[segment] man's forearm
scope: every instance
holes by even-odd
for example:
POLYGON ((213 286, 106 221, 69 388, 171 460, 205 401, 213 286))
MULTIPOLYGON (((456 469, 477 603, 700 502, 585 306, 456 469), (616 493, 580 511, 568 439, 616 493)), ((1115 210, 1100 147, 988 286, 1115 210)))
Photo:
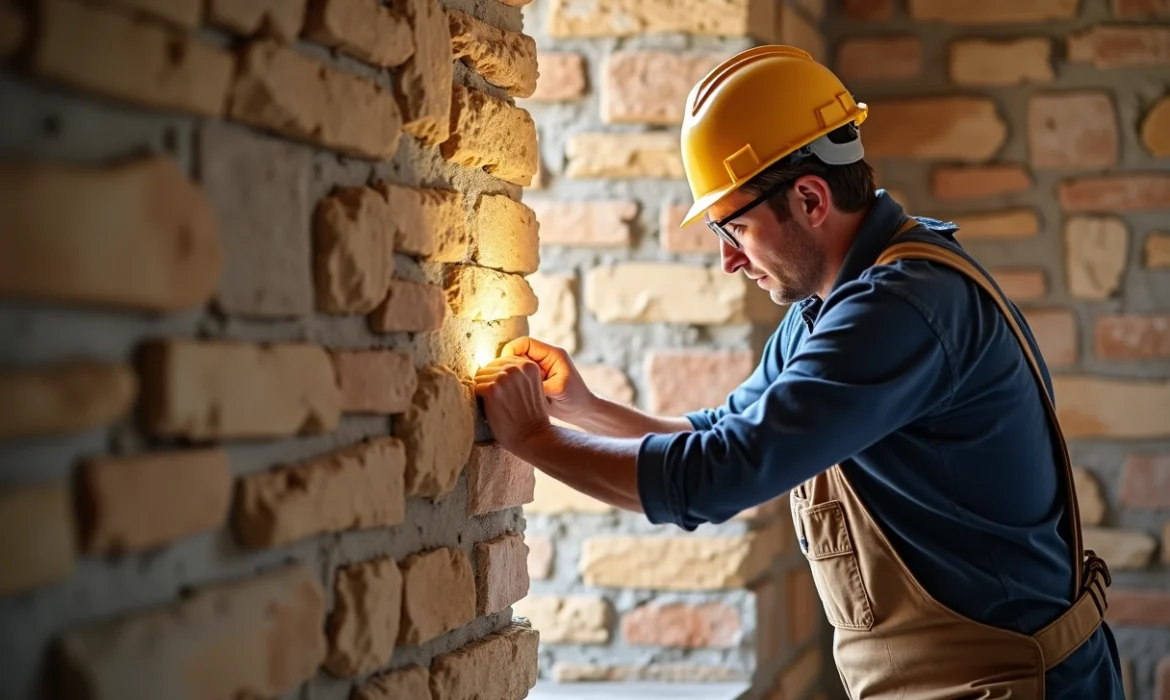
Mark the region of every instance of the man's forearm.
POLYGON ((689 431, 694 428, 686 418, 653 416, 626 405, 598 397, 588 409, 566 421, 592 434, 620 438, 639 438, 652 433, 672 433, 689 431))
POLYGON ((517 456, 572 488, 613 506, 635 512, 643 512, 638 490, 636 465, 640 439, 615 438, 586 434, 562 427, 551 427, 532 437, 517 456))

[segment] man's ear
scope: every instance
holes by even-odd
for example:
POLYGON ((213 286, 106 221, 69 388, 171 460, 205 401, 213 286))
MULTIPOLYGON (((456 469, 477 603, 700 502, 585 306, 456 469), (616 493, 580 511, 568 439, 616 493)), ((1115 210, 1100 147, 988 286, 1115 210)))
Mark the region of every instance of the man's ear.
POLYGON ((828 184, 824 179, 814 175, 807 175, 800 178, 794 183, 793 189, 800 210, 808 220, 809 224, 814 227, 819 227, 828 216, 831 205, 831 198, 828 184))

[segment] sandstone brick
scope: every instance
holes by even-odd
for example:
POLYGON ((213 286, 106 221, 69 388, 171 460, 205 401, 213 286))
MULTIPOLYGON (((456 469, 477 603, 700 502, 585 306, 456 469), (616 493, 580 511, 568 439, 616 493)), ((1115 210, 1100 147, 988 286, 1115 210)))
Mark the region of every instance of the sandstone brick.
POLYGON ((430 675, 428 669, 416 664, 410 665, 372 677, 362 685, 355 687, 353 700, 401 700, 405 699, 432 700, 429 684, 430 675))
POLYGON ((1052 368, 1068 367, 1077 364, 1079 347, 1078 338, 1079 334, 1076 316, 1073 310, 1065 308, 1055 309, 1025 309, 1026 320, 1036 339, 1045 362, 1052 368))
POLYGON ((697 253, 716 254, 720 252, 719 238, 712 232, 703 219, 698 220, 683 228, 681 224, 690 207, 686 204, 676 204, 665 202, 661 205, 660 214, 659 246, 667 251, 674 253, 697 253))
POLYGON ((369 315, 370 328, 378 332, 427 332, 440 330, 448 312, 446 293, 440 286, 394 279, 390 281, 388 294, 382 304, 369 315))
POLYGON ((737 643, 740 636, 741 626, 737 610, 721 601, 699 604, 679 603, 645 604, 625 614, 622 619, 622 633, 629 644, 689 648, 712 647, 730 647, 737 643))
POLYGON ((61 645, 64 673, 75 682, 69 696, 108 700, 135 697, 278 697, 290 692, 314 676, 325 656, 324 621, 324 594, 315 575, 301 565, 267 571, 252 578, 228 581, 197 588, 192 594, 181 599, 110 620, 93 623, 65 632, 61 645))
POLYGON ((139 393, 138 383, 131 368, 123 365, 78 359, 41 366, 0 370, 0 396, 6 397, 0 404, 0 439, 62 435, 106 426, 129 414, 139 393))
POLYGON ((844 19, 858 21, 880 21, 890 19, 893 13, 893 0, 841 0, 839 11, 844 19))
POLYGON ((446 289, 448 305, 454 315, 467 320, 480 321, 501 320, 516 316, 530 316, 538 312, 538 300, 532 288, 524 277, 483 267, 468 265, 459 265, 451 268, 448 273, 446 289))
POLYGON ((513 608, 513 614, 530 620, 534 629, 539 632, 542 644, 554 643, 606 644, 610 642, 613 613, 610 603, 604 598, 598 596, 573 595, 569 596, 529 596, 518 602, 513 608))
POLYGON ((809 21, 789 4, 785 3, 776 8, 780 15, 779 23, 779 43, 796 47, 807 51, 816 61, 828 64, 826 42, 824 36, 815 24, 809 21))
POLYGON ((1077 0, 1034 0, 1022 3, 1015 0, 986 0, 959 4, 946 0, 908 0, 908 11, 915 20, 957 25, 986 26, 1000 24, 1040 23, 1074 18, 1077 14, 1078 6, 1077 0))
POLYGON ((820 675, 822 663, 821 652, 819 648, 811 647, 797 658, 787 670, 782 673, 779 683, 783 698, 796 698, 805 696, 820 675))
POLYGON ((0 5, 0 60, 5 59, 19 51, 23 45, 28 34, 30 22, 24 11, 12 0, 4 0, 0 5))
POLYGON ((801 646, 814 635, 824 613, 813 578, 807 564, 802 563, 798 567, 787 572, 785 578, 787 629, 787 644, 793 648, 801 646))
POLYGON ((335 69, 305 56, 273 39, 259 39, 250 44, 244 52, 231 94, 229 115, 238 121, 273 131, 286 137, 336 150, 344 154, 362 158, 389 159, 397 152, 403 127, 403 118, 392 94, 373 81, 335 69))
POLYGON ((334 675, 345 677, 362 675, 377 670, 389 662, 395 647, 401 619, 403 578, 396 561, 388 556, 340 567, 335 574, 334 591, 334 605, 329 617, 327 629, 329 648, 324 665, 334 675))
POLYGON ((1067 439, 1106 437, 1130 439, 1163 437, 1170 436, 1170 422, 1166 418, 1170 413, 1170 383, 1163 381, 1116 379, 1078 375, 1060 375, 1053 378, 1057 410, 1063 432, 1067 439))
POLYGON ((476 515, 521 506, 533 500, 535 484, 534 467, 495 444, 473 445, 468 465, 468 515, 476 515))
POLYGON ((393 73, 396 97, 403 120, 403 130, 419 139, 425 147, 436 147, 449 139, 451 123, 451 86, 453 78, 453 59, 449 23, 443 6, 436 0, 402 0, 395 6, 403 11, 411 28, 412 43, 414 50, 410 58, 393 73))
POLYGON ((229 52, 198 40, 194 34, 175 32, 163 25, 117 11, 93 6, 78 0, 44 0, 40 6, 37 38, 30 62, 31 70, 39 77, 77 89, 151 109, 174 110, 215 117, 223 113, 233 70, 233 57, 229 52))
POLYGON ((590 537, 582 543, 579 569, 585 583, 591 586, 633 588, 657 590, 719 590, 744 587, 767 569, 772 562, 776 543, 767 542, 757 531, 743 535, 699 537, 633 536, 590 537))
POLYGON ((1170 96, 1164 96, 1150 108, 1142 119, 1140 130, 1140 135, 1143 146, 1150 154, 1156 157, 1170 157, 1170 96))
POLYGON ((659 34, 682 34, 735 37, 752 36, 765 40, 773 39, 771 25, 760 22, 755 14, 759 9, 753 0, 611 0, 601 3, 584 0, 553 0, 547 10, 547 32, 551 38, 592 37, 624 37, 659 34))
POLYGON ((308 192, 311 169, 311 152, 305 148, 223 123, 208 123, 199 134, 201 179, 215 214, 222 226, 223 268, 216 299, 221 309, 231 314, 283 317, 307 315, 314 309, 311 210, 308 192))
POLYGON ((751 374, 755 364, 751 350, 657 350, 646 355, 644 376, 649 388, 648 410, 658 415, 678 415, 703 408, 713 408, 724 403, 728 394, 751 374), (703 377, 703 382, 696 382, 694 377, 703 377))
POLYGON ((1033 178, 1024 166, 1012 164, 980 166, 938 166, 932 171, 931 184, 933 197, 941 201, 958 201, 1021 193, 1030 190, 1033 185, 1033 178))
POLYGON ((1161 508, 1170 507, 1170 453, 1154 454, 1130 454, 1125 461, 1122 481, 1121 500, 1125 506, 1136 508, 1161 508))
POLYGON ((538 69, 536 42, 531 36, 498 28, 457 10, 451 9, 447 11, 451 36, 453 59, 460 60, 490 83, 506 90, 509 95, 522 98, 531 96, 536 89, 538 69))
POLYGON ((1087 62, 1099 69, 1111 69, 1128 67, 1164 65, 1170 63, 1170 28, 1149 24, 1145 26, 1107 26, 1099 25, 1068 35, 1066 42, 1067 58, 1070 62, 1087 62))
POLYGON ((572 101, 580 98, 585 94, 587 81, 584 57, 581 53, 562 51, 539 51, 537 57, 539 73, 535 89, 528 99, 541 102, 551 102, 572 101))
POLYGON ((653 132, 640 133, 624 132, 620 133, 576 133, 569 136, 565 153, 567 160, 565 176, 576 179, 597 178, 621 179, 642 178, 682 180, 686 177, 679 152, 677 136, 669 133, 653 132))
POLYGON ((502 611, 527 595, 529 587, 529 579, 527 567, 528 548, 524 541, 523 533, 505 533, 489 540, 475 543, 476 565, 476 591, 477 611, 480 616, 493 614, 502 611))
POLYGON ((330 358, 324 349, 310 344, 294 343, 255 345, 233 340, 211 341, 172 339, 147 342, 143 355, 142 379, 146 428, 156 436, 183 437, 194 440, 269 437, 330 432, 339 422, 341 397, 330 358))
POLYGON ((539 235, 541 245, 594 247, 599 248, 628 248, 631 244, 632 236, 631 227, 639 208, 635 201, 607 200, 561 201, 534 198, 526 203, 534 211, 540 226, 539 235))
POLYGON ((587 271, 585 282, 585 301, 587 309, 604 323, 651 323, 723 324, 745 322, 746 284, 742 278, 725 274, 720 268, 678 263, 633 262, 598 266, 587 271))
POLYGON ((1068 213, 1146 211, 1170 208, 1170 175, 1151 172, 1125 175, 1092 176, 1070 179, 1060 183, 1058 193, 1062 208, 1068 213))
POLYGON ((170 541, 217 528, 227 520, 232 494, 232 475, 226 453, 217 449, 198 449, 186 451, 162 451, 130 456, 98 458, 86 461, 82 470, 82 485, 87 515, 84 527, 86 549, 90 554, 115 555, 154 548, 170 541))
POLYGON ((576 513, 603 514, 615 511, 612 506, 581 492, 577 491, 539 470, 534 470, 535 483, 533 501, 524 507, 524 513, 547 514, 576 513))
POLYGON ((306 0, 207 0, 207 19, 209 23, 233 32, 250 36, 264 35, 273 36, 286 42, 292 42, 300 35, 306 12, 306 0))
POLYGON ((385 197, 392 215, 390 222, 394 230, 394 245, 396 251, 431 261, 445 263, 466 261, 470 245, 463 194, 458 190, 416 188, 380 181, 373 186, 385 197))
POLYGON ((175 26, 190 29, 199 28, 203 13, 201 0, 102 0, 101 4, 107 5, 118 9, 129 15, 138 14, 147 15, 164 21, 175 26))
POLYGON ((647 50, 620 50, 607 54, 604 64, 600 106, 602 121, 608 123, 644 123, 669 125, 682 123, 686 99, 692 87, 727 56, 727 52, 690 52, 647 50))
POLYGON ((1143 257, 1145 267, 1153 269, 1170 268, 1170 233, 1160 233, 1156 232, 1149 235, 1145 242, 1143 257))
POLYGON ((456 85, 452 87, 451 108, 451 137, 440 146, 441 153, 446 160, 466 168, 481 169, 504 181, 523 186, 530 185, 537 168, 538 154, 535 122, 527 111, 479 91, 456 85))
POLYGON ((1094 551, 1105 560, 1111 571, 1133 570, 1144 569, 1150 565, 1157 542, 1153 537, 1140 530, 1096 527, 1084 527, 1084 547, 1094 551))
POLYGON ((842 79, 860 81, 902 80, 918 76, 922 69, 922 53, 921 40, 915 36, 891 36, 887 37, 853 37, 844 39, 839 43, 836 58, 836 72, 842 79))
POLYGON ((1112 626, 1141 626, 1170 627, 1170 592, 1160 590, 1123 588, 1114 585, 1108 591, 1109 607, 1105 618, 1112 626))
POLYGON ((411 29, 406 17, 390 7, 377 3, 352 2, 345 0, 310 0, 305 20, 304 37, 310 40, 339 50, 371 64, 386 67, 399 66, 408 60, 414 51, 411 29))
POLYGON ((538 309, 529 319, 529 335, 542 341, 561 348, 571 354, 576 352, 578 347, 577 322, 577 292, 576 273, 546 273, 538 272, 529 276, 527 280, 538 300, 538 309))
POLYGON ((0 489, 0 555, 5 563, 0 569, 0 595, 10 595, 23 592, 68 578, 74 574, 77 554, 76 527, 71 493, 68 484, 45 484, 10 486, 0 489))
POLYGON ((1151 360, 1170 357, 1170 314, 1124 314, 1097 318, 1095 333, 1096 355, 1100 358, 1122 360, 1151 360))
POLYGON ((406 447, 406 495, 425 497, 438 500, 450 493, 457 483, 459 475, 470 454, 474 438, 474 413, 469 389, 463 385, 453 371, 444 366, 433 365, 424 368, 418 372, 418 387, 412 399, 412 403, 396 428, 406 447))
POLYGON ((1074 485, 1078 501, 1078 508, 1083 525, 1098 525, 1103 522, 1106 510, 1106 503, 1099 483, 1094 475, 1083 467, 1073 467, 1074 485))
POLYGON ((508 272, 526 274, 535 273, 539 266, 539 224, 535 212, 525 204, 504 195, 485 195, 480 197, 475 206, 474 225, 476 250, 473 260, 480 265, 508 272))
POLYGON ((0 294, 10 297, 151 311, 175 311, 196 308, 209 300, 218 284, 222 265, 219 229, 205 195, 185 177, 174 161, 161 157, 143 157, 107 167, 57 164, 12 164, 0 166, 0 215, 7 223, 0 231, 0 294))
POLYGON ((1000 268, 989 271, 1005 295, 1015 302, 1036 300, 1044 298, 1047 293, 1047 279, 1045 271, 1041 269, 1009 268, 1000 268))
POLYGON ((1113 14, 1119 18, 1130 19, 1137 19, 1157 17, 1170 17, 1170 3, 1165 0, 1112 0, 1113 14))
POLYGON ((747 680, 746 675, 742 669, 734 666, 728 666, 697 664, 692 661, 680 662, 656 663, 652 665, 599 665, 570 662, 556 662, 553 667, 553 680, 558 683, 596 681, 623 682, 638 682, 653 681, 663 683, 727 683, 747 680))
POLYGON ((418 384, 411 357, 402 353, 386 350, 355 350, 351 351, 331 351, 340 386, 343 412, 354 412, 393 414, 405 412, 410 405, 418 384))
POLYGON ((1119 147, 1118 125, 1113 101, 1108 92, 1094 90, 1030 95, 1028 106, 1028 135, 1030 159, 1034 168, 1056 169, 1067 168, 1106 168, 1117 164, 1119 147))
POLYGON ((1080 216, 1066 220, 1064 234, 1065 242, 1065 267, 1069 292, 1075 298, 1100 300, 1108 298, 1118 291, 1125 269, 1128 245, 1128 229, 1120 218, 1080 216))
POLYGON ((995 102, 988 97, 956 97, 906 98, 873 101, 869 116, 862 128, 868 158, 894 157, 977 162, 989 160, 997 154, 1007 138, 1007 124, 995 102))
POLYGON ((597 395, 616 402, 629 405, 634 402, 634 389, 628 377, 619 369, 610 365, 593 363, 576 365, 579 372, 588 387, 597 395))
POLYGON ((519 700, 525 697, 537 681, 539 633, 522 623, 514 622, 502 631, 474 641, 452 652, 437 656, 431 664, 431 692, 436 700, 477 700, 481 698, 498 698, 502 700, 519 700))
POLYGON ((969 38, 955 40, 948 47, 948 75, 951 81, 957 85, 978 86, 999 86, 1052 83, 1056 78, 1052 60, 1053 46, 1050 37, 1023 37, 1003 39, 969 38))
POLYGON ((455 548, 441 547, 411 554, 401 564, 403 583, 402 616, 398 643, 404 645, 419 645, 470 622, 476 618, 476 593, 474 576, 470 560, 464 552, 455 548))
POLYGON ((386 298, 394 271, 394 233, 390 220, 393 215, 386 198, 373 189, 365 187, 348 187, 338 189, 320 201, 315 212, 313 234, 314 240, 313 267, 317 309, 331 313, 369 313, 386 298))
MULTIPOLYGON (((555 557, 555 546, 552 539, 548 537, 535 535, 526 535, 526 542, 529 548, 527 562, 530 580, 542 580, 550 578, 553 572, 553 564, 555 557)), ((521 605, 524 601, 519 601, 516 605, 521 605)), ((514 611, 516 615, 526 616, 514 611)))

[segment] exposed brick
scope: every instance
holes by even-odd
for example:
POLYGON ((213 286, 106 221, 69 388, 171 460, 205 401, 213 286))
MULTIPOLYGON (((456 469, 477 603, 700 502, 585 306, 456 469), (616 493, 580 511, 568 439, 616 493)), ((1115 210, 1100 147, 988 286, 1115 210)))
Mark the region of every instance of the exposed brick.
POLYGON ((638 204, 633 201, 610 200, 560 201, 545 199, 534 199, 527 202, 535 213, 540 226, 539 235, 541 245, 596 247, 605 248, 629 248, 632 239, 631 226, 638 213, 638 204))
POLYGON ((716 267, 671 263, 625 263, 595 266, 587 271, 584 287, 586 308, 604 323, 652 323, 725 324, 745 321, 746 285, 743 279, 726 274, 716 267))
POLYGON ((414 51, 410 58, 393 73, 396 97, 404 123, 403 130, 419 139, 424 146, 436 147, 450 137, 451 89, 453 77, 453 58, 449 25, 444 8, 437 0, 401 0, 397 7, 403 11, 411 27, 414 51))
POLYGON ((353 700, 401 700, 406 699, 433 700, 429 685, 430 675, 428 669, 416 664, 411 664, 404 667, 372 677, 354 690, 353 700))
POLYGON ((1038 300, 1044 298, 1047 294, 1047 283, 1046 272, 1042 269, 1003 268, 989 270, 991 274, 1005 295, 1014 302, 1038 300))
POLYGON ((686 648, 715 647, 729 647, 736 644, 740 636, 741 626, 737 610, 723 602, 711 602, 702 604, 674 603, 641 605, 623 616, 621 625, 622 633, 628 643, 638 645, 656 645, 686 648))
POLYGON ((474 641, 452 652, 437 656, 431 664, 431 691, 435 700, 476 700, 480 698, 519 699, 526 697, 537 681, 539 633, 522 623, 513 622, 510 626, 499 632, 474 641))
POLYGON ((3 0, 0 4, 0 60, 6 59, 19 51, 22 47, 28 34, 30 22, 22 8, 13 0, 3 0))
POLYGON ((420 496, 438 500, 450 493, 457 483, 459 475, 470 454, 474 438, 474 417, 470 392, 453 371, 443 366, 434 365, 423 368, 418 374, 418 388, 406 413, 395 428, 405 444, 407 460, 406 477, 406 491, 408 496, 420 496))
POLYGON ((369 321, 371 329, 377 332, 427 332, 440 330, 448 312, 446 293, 440 286, 394 279, 390 283, 387 296, 381 305, 370 314, 369 321))
POLYGON ((610 641, 613 613, 611 606, 606 599, 598 596, 573 595, 569 596, 529 596, 518 602, 513 608, 513 615, 530 619, 534 629, 540 632, 541 643, 554 643, 606 644, 610 641))
POLYGON ((778 578, 772 577, 767 579, 750 589, 755 598, 755 616, 754 653, 758 664, 771 664, 779 661, 785 649, 783 625, 776 623, 786 617, 778 578))
POLYGON ((1076 491, 1080 516, 1083 525, 1098 525, 1103 522, 1106 510, 1106 504, 1100 484, 1095 476, 1084 467, 1073 467, 1074 487, 1076 491))
POLYGON ((820 20, 824 17, 828 0, 795 0, 795 5, 801 9, 814 19, 820 20))
POLYGON ((539 470, 534 470, 535 484, 533 501, 524 507, 524 513, 548 514, 579 513, 600 514, 613 512, 614 508, 610 505, 576 490, 568 486, 539 470))
POLYGON ((662 683, 727 683, 747 680, 746 674, 740 667, 698 664, 692 661, 634 665, 599 665, 570 662, 556 662, 553 667, 553 680, 558 683, 579 682, 633 682, 654 681, 662 683))
POLYGON ((1070 309, 1029 309, 1025 311, 1026 320, 1035 336, 1044 360, 1051 367, 1056 368, 1074 366, 1078 359, 1078 326, 1075 313, 1070 309))
POLYGON ((600 108, 602 120, 607 123, 681 124, 688 94, 695 84, 727 56, 727 52, 690 52, 647 50, 620 50, 608 54, 604 61, 600 108))
POLYGON ((950 217, 959 227, 957 236, 962 240, 979 239, 1012 239, 1033 237, 1039 234, 1041 226, 1037 212, 1029 207, 999 211, 960 214, 950 217))
POLYGON ((471 563, 467 555, 459 549, 441 547, 411 554, 401 564, 403 579, 402 617, 398 644, 417 646, 470 622, 476 618, 476 597, 475 582, 471 563))
POLYGON ((362 442, 295 465, 280 467, 241 478, 233 517, 236 534, 243 545, 250 547, 280 547, 318 534, 364 529, 403 523, 405 510, 404 484, 405 454, 401 440, 389 437, 372 437, 362 442))
POLYGON ((528 548, 524 541, 523 533, 505 533, 489 540, 475 543, 476 567, 476 597, 478 614, 482 616, 500 612, 527 595, 529 587, 529 579, 527 567, 528 548))
POLYGON ((1158 543, 1152 536, 1141 530, 1095 527, 1084 527, 1084 548, 1092 550, 1104 559, 1111 571, 1136 570, 1144 569, 1150 565, 1153 553, 1158 543))
POLYGON ((767 541, 758 531, 742 535, 698 537, 633 536, 590 537, 583 541, 579 566, 584 582, 591 586, 631 588, 658 590, 720 590, 744 587, 767 569, 771 564, 777 543, 767 541))
POLYGON ((304 32, 305 38, 334 48, 374 65, 389 67, 398 66, 407 61, 414 52, 411 29, 405 17, 390 7, 377 3, 353 2, 346 0, 309 0, 304 32))
POLYGON ((660 415, 678 415, 703 408, 713 408, 724 403, 728 394, 751 374, 755 364, 751 350, 657 350, 646 355, 644 376, 649 389, 647 406, 650 411, 660 415), (695 377, 703 377, 703 382, 696 382, 695 377))
POLYGON ((1170 314, 1123 314, 1097 318, 1095 334, 1095 353, 1100 358, 1122 360, 1150 360, 1170 357, 1170 314))
POLYGON ((776 9, 780 14, 779 25, 779 43, 796 47, 806 51, 818 62, 827 63, 827 51, 825 37, 817 27, 789 4, 784 3, 779 5, 776 9))
POLYGON ((821 673, 822 660, 820 648, 811 647, 801 655, 787 670, 782 673, 779 684, 783 698, 796 698, 805 696, 821 673))
POLYGON ((340 386, 342 401, 342 411, 391 414, 402 413, 406 411, 417 388, 417 377, 411 356, 402 353, 388 350, 356 350, 352 351, 332 351, 332 355, 340 386))
POLYGON ((871 81, 907 79, 919 75, 922 69, 922 53, 921 40, 916 36, 892 36, 888 37, 855 37, 843 39, 838 45, 836 60, 836 73, 844 80, 871 81))
POLYGON ((634 400, 634 389, 628 377, 619 369, 610 365, 585 363, 577 366, 579 372, 586 385, 597 395, 616 402, 626 404, 632 404, 634 400))
POLYGON ((1112 0, 1113 14, 1119 18, 1130 19, 1137 19, 1157 17, 1170 17, 1170 3, 1166 0, 1112 0))
POLYGON ((252 438, 330 432, 339 422, 341 398, 329 354, 318 346, 300 343, 255 345, 233 340, 211 341, 173 339, 148 342, 143 353, 142 380, 146 428, 154 435, 202 440, 216 438, 252 438))
POLYGON ((577 322, 577 292, 576 273, 543 273, 539 272, 528 276, 527 280, 538 300, 538 309, 529 319, 529 335, 544 342, 563 349, 570 354, 575 353, 578 347, 577 322))
POLYGON ((130 366, 86 360, 69 360, 49 365, 0 370, 0 394, 4 399, 0 404, 0 439, 62 435, 106 426, 129 414, 139 393, 138 382, 130 366))
POLYGON ((844 19, 858 21, 879 21, 891 19, 893 12, 893 0, 840 0, 840 13, 844 19))
POLYGON ((107 5, 121 10, 128 14, 140 14, 148 15, 179 27, 190 29, 198 28, 202 19, 202 4, 200 0, 101 0, 101 4, 107 5))
POLYGON ((1110 217, 1081 217, 1072 218, 1066 221, 1064 232, 1065 256, 1065 268, 1069 293, 1075 298, 1099 300, 1109 298, 1119 289, 1125 269, 1128 245, 1128 230, 1122 219, 1110 217))
POLYGON ((454 60, 460 60, 490 83, 506 90, 509 95, 520 98, 531 96, 536 90, 538 69, 536 44, 533 38, 524 34, 498 28, 457 10, 449 8, 448 15, 454 60))
POLYGON ((466 168, 481 169, 498 178, 516 185, 528 186, 536 172, 538 156, 535 122, 527 111, 479 91, 456 85, 452 87, 451 110, 451 137, 439 147, 445 159, 466 168))
POLYGON ((1170 592, 1161 590, 1122 588, 1113 585, 1107 593, 1109 606, 1105 619, 1113 626, 1141 626, 1170 627, 1170 592))
POLYGON ((1024 166, 1011 164, 980 166, 938 166, 932 171, 931 182, 933 196, 940 201, 959 201, 1026 192, 1034 185, 1033 178, 1024 166))
POLYGON ((40 77, 78 89, 152 109, 174 110, 215 117, 223 113, 233 70, 233 57, 229 52, 198 40, 193 33, 174 32, 163 25, 114 10, 91 6, 77 0, 44 0, 39 7, 37 38, 31 60, 31 70, 40 77))
POLYGON ((1170 28, 1151 25, 1145 26, 1109 26, 1097 25, 1085 30, 1071 34, 1066 38, 1067 57, 1070 62, 1087 62, 1099 69, 1162 65, 1170 63, 1170 28))
POLYGON ((432 262, 464 262, 467 258, 470 245, 463 194, 458 190, 416 188, 380 181, 373 186, 386 198, 392 217, 389 224, 393 227, 395 251, 422 258, 432 262))
POLYGON ((65 632, 61 645, 64 675, 74 683, 68 696, 107 700, 135 697, 278 697, 290 692, 314 676, 325 656, 324 621, 324 594, 315 575, 301 565, 269 571, 251 578, 206 585, 180 600, 65 632))
POLYGON ((535 484, 534 467, 495 444, 473 445, 468 464, 468 515, 476 515, 524 505, 533 501, 535 484))
POLYGON ((1095 90, 1031 95, 1028 104, 1028 136, 1030 159, 1033 168, 1106 168, 1117 164, 1119 147, 1118 125, 1113 101, 1108 92, 1095 90))
POLYGON ((85 504, 86 521, 84 525, 86 550, 91 554, 114 555, 154 548, 170 541, 217 528, 227 520, 232 493, 232 475, 226 453, 217 449, 199 449, 187 451, 162 451, 123 457, 108 457, 89 460, 84 465, 81 478, 85 504))
POLYGON ((896 157, 976 162, 989 160, 997 154, 1007 139, 1007 124, 994 101, 988 97, 954 97, 910 98, 875 100, 868 117, 862 128, 868 158, 896 157))
POLYGON ((1059 198, 1063 209, 1070 213, 1146 211, 1170 208, 1170 175, 1152 173, 1077 178, 1061 182, 1058 189, 1059 198))
MULTIPOLYGON (((547 536, 526 535, 526 542, 529 548, 527 562, 530 580, 544 580, 550 578, 553 573, 553 567, 555 556, 555 546, 553 540, 547 536)), ((524 601, 519 601, 516 605, 520 605, 524 601)), ((521 614, 514 610, 515 615, 521 614)))
POLYGON ((516 316, 532 316, 538 309, 537 297, 524 277, 478 266, 460 265, 451 268, 448 272, 446 289, 448 305, 454 315, 468 320, 481 321, 501 320, 516 316))
POLYGON ((677 135, 657 132, 635 133, 624 132, 620 133, 576 133, 569 136, 565 153, 567 159, 566 176, 574 179, 593 178, 628 179, 633 178, 684 179, 685 173, 679 152, 677 135))
POLYGON ((823 610, 814 581, 806 563, 790 571, 785 575, 785 590, 787 625, 787 642, 789 646, 795 648, 805 643, 815 632, 823 614, 823 610))
POLYGON ((1025 3, 1014 0, 987 0, 957 4, 950 0, 908 0, 908 11, 915 20, 947 24, 981 26, 1018 23, 1041 23, 1074 18, 1077 14, 1078 0, 1031 0, 1025 3))
POLYGON ((0 569, 0 595, 11 595, 69 578, 74 574, 78 547, 71 491, 66 483, 11 486, 0 489, 0 555, 5 564, 0 569))
POLYGON ((719 238, 712 232, 702 218, 683 228, 681 224, 689 209, 689 205, 665 202, 661 205, 660 214, 659 246, 666 251, 676 253, 698 253, 717 254, 720 250, 719 238))
POLYGON ((572 101, 582 97, 586 90, 586 74, 584 56, 580 53, 564 51, 539 51, 537 57, 539 73, 535 90, 528 98, 534 101, 548 102, 572 101))
POLYGON ((340 567, 335 574, 334 591, 334 605, 328 621, 329 652, 324 665, 334 675, 345 677, 361 675, 377 670, 388 663, 394 651, 401 621, 403 578, 396 561, 388 556, 340 567))
POLYGON ((232 118, 251 125, 271 130, 286 137, 336 150, 355 157, 389 159, 397 150, 403 127, 403 118, 391 93, 371 80, 341 71, 309 58, 273 39, 259 39, 250 44, 245 51, 232 90, 229 113, 232 118))
POLYGON ((765 40, 772 40, 772 24, 762 22, 756 13, 763 9, 759 0, 612 0, 602 3, 586 0, 554 0, 547 9, 548 15, 547 33, 552 38, 589 37, 623 37, 660 34, 682 34, 731 37, 752 36, 765 40))
POLYGON ((1170 233, 1162 233, 1156 232, 1151 234, 1146 238, 1143 255, 1144 264, 1147 268, 1156 269, 1170 268, 1170 233))
POLYGON ((530 274, 538 269, 540 260, 539 249, 539 224, 535 212, 525 204, 504 195, 491 195, 485 194, 480 197, 475 206, 474 222, 475 252, 473 259, 477 264, 507 272, 530 274))
POLYGON ((342 187, 321 200, 315 211, 313 230, 313 268, 317 309, 331 313, 369 313, 386 298, 395 268, 394 255, 394 230, 387 224, 393 213, 385 198, 379 192, 367 187, 342 187))
POLYGON ((1122 481, 1121 500, 1124 505, 1135 508, 1170 508, 1170 453, 1131 454, 1125 461, 1122 481))
POLYGON ((207 0, 207 19, 209 23, 230 31, 250 36, 265 35, 273 36, 290 43, 300 35, 306 12, 306 0, 207 0))
POLYGON ((1144 148, 1152 155, 1156 157, 1170 157, 1170 96, 1164 96, 1151 107, 1142 119, 1140 130, 1141 141, 1144 148))
POLYGON ((1163 381, 1120 379, 1075 375, 1057 375, 1053 379, 1057 411, 1065 437, 1069 439, 1102 437, 1125 438, 1151 438, 1170 437, 1170 424, 1165 417, 1170 414, 1170 383, 1163 381))
POLYGON ((1006 39, 966 38, 953 41, 948 48, 948 75, 951 81, 958 85, 981 86, 998 86, 1052 83, 1055 79, 1055 71, 1053 67, 1053 43, 1049 37, 1024 37, 1006 39))

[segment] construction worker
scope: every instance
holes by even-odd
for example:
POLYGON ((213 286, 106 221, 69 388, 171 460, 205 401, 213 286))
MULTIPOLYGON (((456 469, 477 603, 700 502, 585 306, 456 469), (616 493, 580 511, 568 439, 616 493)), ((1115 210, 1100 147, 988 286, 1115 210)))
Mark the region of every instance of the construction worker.
POLYGON ((723 271, 748 276, 790 311, 766 344, 760 364, 721 406, 676 417, 653 416, 593 395, 564 351, 531 338, 516 339, 476 375, 476 388, 493 434, 503 447, 572 488, 608 503, 691 532, 788 493, 795 533, 834 633, 834 658, 847 694, 854 699, 925 700, 993 698, 1123 700, 1120 663, 1112 632, 1103 621, 1109 575, 1101 559, 1084 550, 1068 455, 1053 409, 1049 374, 1025 320, 984 271, 954 240, 954 224, 909 215, 885 190, 876 190, 860 139, 869 106, 856 102, 837 77, 803 51, 782 45, 747 49, 713 69, 688 95, 681 139, 682 159, 695 202, 683 224, 703 218, 720 240, 723 271), (583 429, 579 432, 550 424, 550 415, 583 429))

